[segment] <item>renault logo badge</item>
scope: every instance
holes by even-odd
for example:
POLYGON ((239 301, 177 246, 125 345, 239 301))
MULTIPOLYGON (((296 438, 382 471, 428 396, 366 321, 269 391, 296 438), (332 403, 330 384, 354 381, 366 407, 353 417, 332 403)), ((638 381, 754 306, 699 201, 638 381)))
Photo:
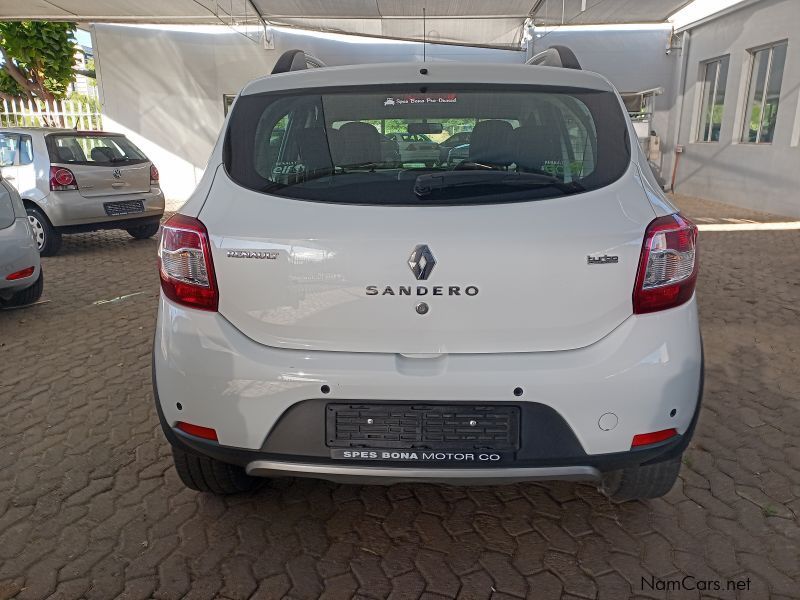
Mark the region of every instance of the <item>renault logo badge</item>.
POLYGON ((429 247, 424 243, 415 247, 409 258, 408 263, 411 270, 417 280, 427 280, 431 273, 436 263, 436 261, 429 247))

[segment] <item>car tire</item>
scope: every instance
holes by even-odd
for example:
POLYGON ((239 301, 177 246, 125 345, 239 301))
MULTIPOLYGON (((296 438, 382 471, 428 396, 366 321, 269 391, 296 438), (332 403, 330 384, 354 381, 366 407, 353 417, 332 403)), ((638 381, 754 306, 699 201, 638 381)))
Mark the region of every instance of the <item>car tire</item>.
POLYGON ((183 484, 193 490, 221 495, 227 495, 251 491, 257 489, 263 482, 262 478, 249 476, 242 467, 229 464, 207 457, 188 452, 180 448, 173 447, 173 457, 176 470, 183 484))
POLYGON ((43 270, 40 269, 40 274, 36 281, 30 286, 14 293, 8 300, 4 301, 0 300, 3 306, 8 307, 17 307, 32 304, 40 299, 43 291, 43 270))
POLYGON ((155 223, 126 229, 129 235, 138 240, 142 240, 150 238, 157 234, 161 224, 155 223))
POLYGON ((62 239, 61 233, 54 228, 48 219, 40 209, 28 206, 26 210, 29 222, 37 242, 38 249, 41 256, 52 256, 57 254, 61 247, 62 239))
POLYGON ((602 492, 612 500, 618 502, 658 498, 668 493, 676 482, 680 470, 682 455, 662 462, 621 469, 604 475, 601 487, 602 492))

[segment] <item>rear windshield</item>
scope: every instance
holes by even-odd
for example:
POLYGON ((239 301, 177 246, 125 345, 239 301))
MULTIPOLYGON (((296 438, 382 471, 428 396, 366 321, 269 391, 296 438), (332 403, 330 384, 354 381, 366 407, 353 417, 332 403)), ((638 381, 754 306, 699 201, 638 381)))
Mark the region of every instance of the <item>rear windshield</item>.
POLYGON ((60 163, 72 163, 92 165, 133 164, 147 161, 145 155, 129 140, 121 135, 84 133, 74 134, 52 134, 47 136, 47 144, 51 162, 60 163))
POLYGON ((603 187, 620 178, 631 160, 626 115, 612 93, 585 89, 523 86, 483 88, 400 89, 370 86, 330 91, 299 90, 295 93, 273 93, 241 96, 234 106, 225 143, 225 166, 232 180, 251 190, 305 200, 362 204, 411 205, 512 202, 565 196, 603 187), (457 134, 461 144, 445 143, 457 134))

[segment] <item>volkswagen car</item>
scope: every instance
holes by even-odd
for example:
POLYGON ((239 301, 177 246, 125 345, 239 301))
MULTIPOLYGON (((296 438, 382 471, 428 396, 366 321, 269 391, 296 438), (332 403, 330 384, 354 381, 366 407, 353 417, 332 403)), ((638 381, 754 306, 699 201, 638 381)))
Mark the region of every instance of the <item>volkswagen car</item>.
POLYGON ((194 490, 226 494, 252 489, 264 478, 290 475, 360 483, 426 482, 491 483, 557 479, 593 482, 614 500, 658 497, 672 488, 697 419, 704 375, 695 288, 698 269, 697 228, 669 202, 655 184, 618 93, 604 77, 578 69, 553 66, 405 63, 286 71, 253 81, 241 91, 228 116, 205 173, 191 199, 165 223, 159 251, 161 289, 153 358, 156 405, 181 481, 194 490), (453 165, 384 163, 379 125, 383 122, 415 133, 461 122, 474 123, 466 158, 453 165), (269 143, 274 130, 282 129, 280 143, 269 143))
POLYGON ((0 133, 0 170, 4 179, 16 187, 23 201, 41 256, 51 256, 59 251, 63 234, 84 232, 102 229, 123 229, 136 239, 146 239, 157 234, 165 205, 164 196, 160 188, 158 168, 135 145, 122 134, 99 131, 78 131, 71 129, 41 128, 1 128, 0 133))

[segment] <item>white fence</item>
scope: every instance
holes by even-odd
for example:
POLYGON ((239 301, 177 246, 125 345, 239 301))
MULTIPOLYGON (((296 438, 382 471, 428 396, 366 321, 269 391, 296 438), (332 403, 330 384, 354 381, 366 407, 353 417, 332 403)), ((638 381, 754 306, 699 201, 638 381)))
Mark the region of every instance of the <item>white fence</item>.
POLYGON ((70 100, 61 100, 49 102, 38 100, 34 102, 29 100, 17 99, 3 100, 0 106, 0 127, 19 127, 23 126, 44 127, 58 127, 73 128, 81 130, 102 130, 102 115, 98 110, 87 103, 70 100))

